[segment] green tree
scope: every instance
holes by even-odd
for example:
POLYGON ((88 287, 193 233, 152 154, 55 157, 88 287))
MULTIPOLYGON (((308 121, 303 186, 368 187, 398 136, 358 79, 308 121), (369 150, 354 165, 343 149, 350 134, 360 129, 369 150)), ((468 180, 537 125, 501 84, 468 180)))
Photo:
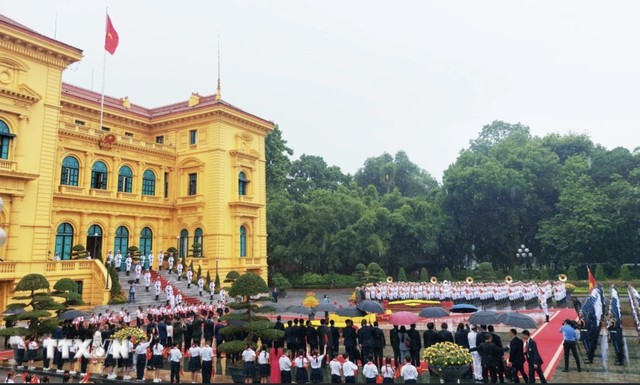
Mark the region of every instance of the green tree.
POLYGON ((278 272, 273 274, 272 279, 272 285, 273 287, 277 287, 280 291, 283 291, 292 287, 291 283, 290 282, 282 273, 278 272))
MULTIPOLYGON (((284 332, 273 328, 276 325, 266 317, 256 315, 256 313, 266 313, 276 310, 268 306, 261 306, 258 299, 254 299, 256 296, 268 293, 268 287, 266 282, 258 275, 251 273, 246 273, 237 278, 230 287, 229 294, 232 297, 239 297, 243 299, 241 302, 232 302, 227 305, 240 313, 232 313, 224 316, 221 318, 231 324, 225 327, 221 330, 225 338, 225 342, 218 347, 219 351, 229 354, 243 351, 247 343, 251 343, 255 347, 255 341, 259 338, 263 341, 271 341, 284 336, 284 332)), ((271 300, 271 297, 260 297, 265 300, 271 300)))
POLYGON ((408 281, 407 278, 404 268, 405 267, 400 267, 398 274, 398 281, 401 282, 406 282, 408 281))
POLYGON ((540 270, 538 279, 544 281, 544 280, 548 280, 550 279, 550 275, 548 270, 546 266, 543 266, 540 270))
POLYGON ((215 288, 215 294, 219 293, 220 287, 221 289, 221 284, 220 277, 218 273, 219 272, 216 272, 215 281, 214 280, 215 288))
POLYGON ((266 178, 266 190, 269 199, 272 195, 284 192, 286 185, 287 177, 289 174, 291 166, 291 162, 289 157, 293 155, 293 150, 287 146, 287 142, 283 137, 282 132, 277 124, 272 132, 268 133, 265 139, 266 178))
POLYGON ((575 265, 570 265, 568 269, 566 274, 569 281, 574 281, 578 280, 578 278, 577 269, 575 265))
POLYGON ((29 324, 27 328, 21 327, 11 327, 0 330, 0 335, 8 336, 11 335, 24 335, 32 337, 37 337, 43 334, 54 330, 58 322, 54 312, 64 310, 66 306, 55 301, 50 291, 50 283, 42 274, 32 273, 23 277, 18 283, 15 288, 16 295, 12 299, 16 301, 25 301, 14 303, 8 306, 6 311, 11 314, 5 317, 5 320, 15 323, 17 321, 25 321, 29 324))
POLYGON ((205 281, 205 286, 206 290, 209 290, 211 281, 211 276, 209 270, 207 270, 205 281))
POLYGON ((620 280, 628 282, 629 281, 633 278, 632 277, 630 269, 628 265, 623 264, 620 268, 619 277, 620 280))
POLYGON ((422 267, 420 271, 419 278, 420 281, 423 282, 429 282, 430 278, 429 274, 426 268, 424 267, 422 267))
POLYGON ((441 275, 441 277, 442 281, 446 280, 448 281, 452 281, 453 278, 450 269, 447 267, 445 267, 441 275))
POLYGON ((81 294, 78 293, 78 284, 70 278, 62 278, 55 283, 53 287, 54 291, 51 295, 59 297, 64 298, 63 305, 67 307, 72 306, 84 305, 81 294))
POLYGON ((496 281, 497 277, 492 265, 490 262, 481 262, 478 266, 474 273, 474 279, 480 281, 488 281, 486 282, 496 281))
POLYGON ((605 281, 607 278, 605 273, 604 268, 601 264, 598 264, 596 267, 594 274, 594 279, 595 277, 596 281, 605 281))

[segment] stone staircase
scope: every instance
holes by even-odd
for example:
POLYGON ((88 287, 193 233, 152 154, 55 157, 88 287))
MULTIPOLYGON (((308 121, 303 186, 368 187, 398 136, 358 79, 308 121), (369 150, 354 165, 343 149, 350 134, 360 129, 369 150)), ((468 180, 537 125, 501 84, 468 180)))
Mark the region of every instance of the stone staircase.
MULTIPOLYGON (((187 283, 184 277, 178 282, 176 273, 170 274, 166 271, 158 272, 154 270, 151 273, 151 284, 149 292, 145 291, 144 277, 140 279, 140 283, 136 285, 136 301, 133 303, 128 303, 113 305, 108 305, 96 307, 92 311, 96 313, 117 310, 123 308, 129 311, 132 316, 140 305, 145 311, 148 306, 166 305, 166 296, 164 292, 165 287, 169 282, 173 287, 174 291, 174 295, 182 294, 183 302, 190 305, 201 302, 209 302, 208 292, 203 291, 203 297, 199 297, 198 288, 197 284, 192 284, 190 289, 187 289, 187 283), (158 277, 160 279, 162 290, 158 301, 155 300, 155 292, 154 283, 158 277)), ((135 274, 132 272, 130 276, 126 276, 126 273, 123 271, 119 273, 119 280, 123 290, 126 294, 128 299, 129 281, 135 279, 135 274)), ((213 298, 217 302, 217 295, 213 298)))

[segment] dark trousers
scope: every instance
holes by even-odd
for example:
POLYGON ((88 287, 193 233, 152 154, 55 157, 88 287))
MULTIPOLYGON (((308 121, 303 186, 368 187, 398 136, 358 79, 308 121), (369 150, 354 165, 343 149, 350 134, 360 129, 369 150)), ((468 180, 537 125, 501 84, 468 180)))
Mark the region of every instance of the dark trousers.
POLYGON ((581 366, 577 350, 577 342, 575 341, 564 341, 563 345, 564 349, 564 354, 565 370, 569 370, 569 359, 570 353, 572 353, 576 363, 578 371, 582 370, 581 369, 581 366))
POLYGON ((544 371, 542 369, 541 365, 537 365, 537 370, 532 363, 529 363, 528 367, 529 377, 529 383, 535 383, 535 374, 537 374, 540 379, 541 383, 547 383, 546 379, 544 375, 544 371))
POLYGON ((345 379, 345 383, 356 383, 356 379, 355 376, 345 376, 344 379, 345 379))
POLYGON ((361 358, 363 366, 369 358, 369 357, 373 357, 373 348, 369 346, 362 346, 361 351, 362 349, 362 356, 361 358))
POLYGON ((45 347, 43 354, 43 368, 49 368, 50 364, 50 360, 47 355, 46 349, 45 347))
POLYGON ((526 372, 524 370, 524 363, 517 363, 519 364, 512 363, 512 367, 514 370, 514 377, 513 379, 514 383, 520 383, 519 376, 519 374, 521 374, 523 379, 523 382, 527 383, 528 381, 528 376, 526 372))
POLYGON ((491 379, 491 383, 497 383, 498 376, 497 373, 498 371, 497 366, 493 365, 482 365, 482 376, 485 383, 488 383, 490 378, 491 379))
POLYGON ((340 375, 331 375, 331 383, 341 383, 341 379, 340 375))
POLYGON ((146 354, 138 354, 137 358, 136 367, 137 380, 141 380, 144 378, 144 374, 146 365, 146 354))
POLYGON ((130 292, 129 295, 129 303, 131 303, 135 302, 135 292, 130 292))
POLYGON ((381 367, 383 366, 383 348, 381 347, 377 347, 375 348, 374 349, 374 364, 376 364, 376 366, 381 367))
POLYGON ((282 370, 281 373, 281 383, 291 383, 292 379, 291 376, 291 372, 289 369, 288 371, 282 370))
POLYGON ((622 330, 610 330, 610 337, 613 344, 616 355, 616 364, 621 366, 624 362, 624 346, 622 334, 622 330))
POLYGON ((418 367, 420 366, 420 359, 419 350, 410 350, 411 359, 411 363, 415 366, 418 367))
POLYGON ((502 383, 504 382, 505 374, 505 370, 504 361, 501 356, 496 367, 497 371, 497 374, 500 382, 502 383))
POLYGON ((83 354, 80 358, 81 373, 87 373, 87 369, 89 361, 89 358, 86 358, 83 354))
POLYGON ((170 369, 171 367, 170 376, 170 382, 173 383, 175 378, 176 382, 176 383, 180 383, 180 362, 177 362, 171 361, 171 364, 170 369))
POLYGON ((22 366, 23 363, 25 359, 25 354, 26 350, 24 349, 17 349, 17 355, 16 359, 18 366, 22 366))
POLYGON ((213 369, 211 360, 207 361, 203 360, 202 363, 202 377, 203 383, 211 383, 212 369, 213 369))
POLYGON ((355 346, 345 346, 345 350, 349 357, 349 358, 352 362, 356 362, 357 358, 357 350, 355 346))
POLYGON ((401 361, 401 356, 399 347, 394 346, 393 349, 393 354, 394 358, 395 366, 398 367, 403 364, 401 361))

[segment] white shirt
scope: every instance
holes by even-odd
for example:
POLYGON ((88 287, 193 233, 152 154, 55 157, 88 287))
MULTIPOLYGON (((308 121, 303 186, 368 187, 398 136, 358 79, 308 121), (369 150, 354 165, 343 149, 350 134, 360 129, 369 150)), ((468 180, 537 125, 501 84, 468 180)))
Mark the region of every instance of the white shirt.
POLYGON ((169 355, 170 361, 175 362, 180 362, 183 356, 179 349, 175 347, 170 350, 169 355))
POLYGON ((213 356, 213 349, 209 346, 208 345, 200 349, 200 354, 202 361, 211 361, 213 356))
POLYGON ((373 378, 377 376, 378 375, 378 371, 377 367, 373 363, 369 362, 363 366, 363 375, 367 378, 373 378))
POLYGON ((357 373, 358 368, 356 364, 348 360, 342 364, 342 369, 345 377, 355 376, 356 371, 357 373))
POLYGON ((200 356, 200 348, 196 346, 197 347, 193 347, 189 348, 189 353, 191 357, 196 357, 200 356))
POLYGON ((381 374, 382 374, 384 378, 393 378, 395 371, 390 365, 386 365, 381 368, 381 374))
POLYGON ((279 360, 279 364, 281 371, 291 371, 292 364, 290 359, 288 356, 284 355, 282 356, 281 356, 279 360))
POLYGON ((153 355, 162 355, 163 349, 164 351, 164 347, 162 344, 158 343, 156 343, 153 348, 153 355))
POLYGON ((302 368, 306 365, 305 364, 309 362, 307 358, 302 356, 299 356, 295 358, 294 363, 297 368, 302 368))
POLYGON ((252 362, 255 360, 256 354, 252 349, 245 349, 242 354, 242 357, 245 362, 252 362))
POLYGON ((341 368, 342 366, 340 362, 336 359, 334 359, 330 361, 329 365, 331 373, 331 375, 335 375, 340 376, 341 372, 341 368))
POLYGON ((309 359, 310 365, 312 369, 316 369, 320 368, 323 361, 325 357, 325 355, 321 355, 314 358, 313 356, 309 359))
POLYGON ((261 351, 259 355, 258 356, 258 364, 268 364, 269 362, 269 353, 266 351, 261 351))
POLYGON ((413 365, 409 364, 406 364, 402 366, 401 371, 401 375, 405 381, 408 380, 417 380, 419 374, 418 373, 417 369, 413 365))

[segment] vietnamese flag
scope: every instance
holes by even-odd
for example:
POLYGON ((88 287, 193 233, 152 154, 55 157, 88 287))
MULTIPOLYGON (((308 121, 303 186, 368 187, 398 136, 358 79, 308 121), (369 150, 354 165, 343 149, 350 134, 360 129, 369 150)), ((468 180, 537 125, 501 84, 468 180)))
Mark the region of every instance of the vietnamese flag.
POLYGON ((588 284, 590 294, 591 292, 596 286, 596 281, 591 271, 587 265, 588 279, 588 284))
POLYGON ((117 32, 113 26, 111 21, 109 15, 107 15, 106 25, 105 46, 106 51, 113 55, 115 52, 119 42, 119 37, 117 32))

